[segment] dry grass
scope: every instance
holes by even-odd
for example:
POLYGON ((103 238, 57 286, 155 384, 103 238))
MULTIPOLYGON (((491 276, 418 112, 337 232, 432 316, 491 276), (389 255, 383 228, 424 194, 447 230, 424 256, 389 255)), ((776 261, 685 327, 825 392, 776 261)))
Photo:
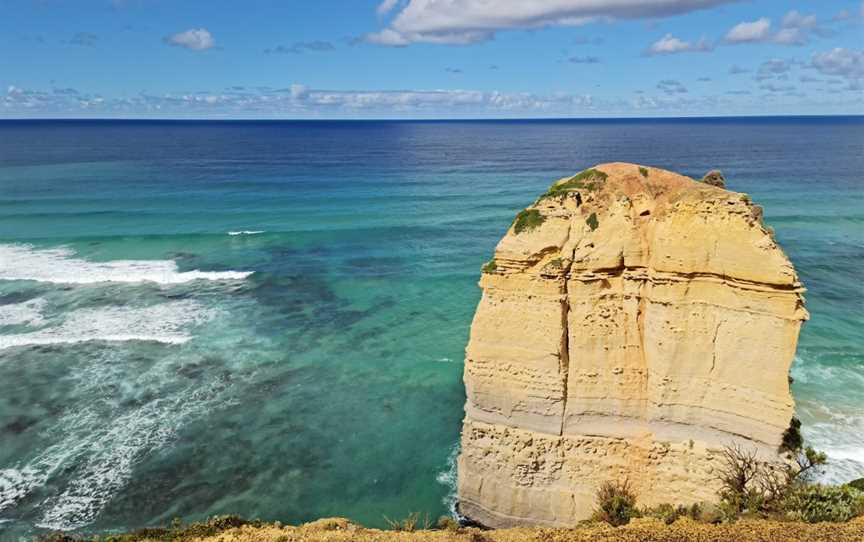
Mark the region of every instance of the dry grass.
MULTIPOLYGON (((848 523, 829 523, 811 524, 762 520, 742 520, 732 524, 714 525, 695 522, 685 517, 669 525, 655 519, 637 519, 625 526, 614 528, 605 524, 588 524, 570 529, 519 528, 484 531, 473 528, 446 530, 388 531, 363 528, 344 519, 330 518, 297 527, 283 526, 276 524, 246 525, 199 537, 184 538, 184 542, 406 542, 647 542, 784 542, 797 541, 820 542, 864 542, 864 518, 858 518, 848 523)), ((151 539, 138 538, 143 542, 151 539)))

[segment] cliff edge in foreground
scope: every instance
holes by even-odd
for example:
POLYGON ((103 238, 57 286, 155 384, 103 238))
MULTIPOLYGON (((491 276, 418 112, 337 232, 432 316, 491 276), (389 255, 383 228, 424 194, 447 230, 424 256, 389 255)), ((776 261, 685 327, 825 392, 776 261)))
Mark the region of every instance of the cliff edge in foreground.
POLYGON ((467 399, 458 466, 459 512, 491 528, 518 525, 567 526, 590 516, 597 488, 605 481, 628 479, 644 505, 716 501, 718 451, 730 443, 757 450, 764 459, 779 459, 778 448, 794 412, 787 378, 802 321, 807 319, 802 287, 792 265, 762 222, 761 210, 744 195, 664 170, 623 163, 602 164, 559 181, 517 217, 481 274, 483 294, 472 325, 464 372, 467 399))

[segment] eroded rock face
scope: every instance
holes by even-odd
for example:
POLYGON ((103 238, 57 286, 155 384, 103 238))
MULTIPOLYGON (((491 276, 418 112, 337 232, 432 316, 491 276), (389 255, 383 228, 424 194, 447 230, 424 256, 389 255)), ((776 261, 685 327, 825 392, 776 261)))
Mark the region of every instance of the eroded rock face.
POLYGON ((493 528, 518 524, 570 525, 591 515, 596 489, 603 481, 629 478, 643 505, 716 500, 715 467, 721 447, 737 442, 758 450, 765 458, 777 458, 783 431, 788 427, 794 409, 787 379, 802 321, 807 319, 802 286, 791 264, 761 221, 761 209, 751 204, 748 197, 662 170, 623 163, 601 164, 572 178, 560 180, 521 215, 496 247, 494 262, 486 265, 480 283, 484 292, 472 324, 465 365, 467 400, 458 468, 460 512, 493 528))

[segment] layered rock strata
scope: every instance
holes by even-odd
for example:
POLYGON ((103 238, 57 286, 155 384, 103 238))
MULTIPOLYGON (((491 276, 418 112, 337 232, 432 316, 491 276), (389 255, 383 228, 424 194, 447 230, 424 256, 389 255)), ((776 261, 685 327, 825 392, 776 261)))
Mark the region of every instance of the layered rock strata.
POLYGON ((628 478, 644 505, 716 500, 718 451, 733 442, 758 450, 763 457, 776 459, 781 438, 794 412, 787 378, 802 321, 807 320, 802 287, 792 265, 762 222, 762 211, 746 196, 663 170, 623 163, 602 164, 556 183, 516 219, 483 271, 480 283, 483 293, 473 321, 464 372, 467 397, 458 468, 459 511, 477 522, 494 527, 528 524, 554 526, 571 525, 591 514, 597 487, 605 481, 628 478))

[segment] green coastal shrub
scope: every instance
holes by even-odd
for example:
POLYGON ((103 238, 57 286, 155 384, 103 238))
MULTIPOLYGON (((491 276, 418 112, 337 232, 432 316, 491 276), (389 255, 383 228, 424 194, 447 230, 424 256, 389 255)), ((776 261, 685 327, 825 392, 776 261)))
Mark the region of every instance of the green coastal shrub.
POLYGON ((599 224, 596 213, 591 213, 591 215, 587 218, 586 223, 590 228, 592 231, 596 230, 599 225, 599 224))
POLYGON ((648 178, 649 174, 649 172, 647 168, 639 166, 641 167, 638 168, 640 173, 644 178, 648 178))
POLYGON ((482 266, 481 271, 484 273, 494 273, 497 269, 497 264, 494 258, 493 259, 486 263, 482 266))
POLYGON ((740 516, 741 512, 738 505, 723 498, 717 506, 717 516, 719 520, 717 523, 734 523, 740 516))
POLYGON ((636 507, 636 496, 627 479, 615 482, 609 481, 605 482, 599 487, 596 495, 597 507, 593 514, 594 520, 606 522, 615 527, 628 524, 632 518, 639 517, 640 513, 636 507))
POLYGON ((680 505, 676 507, 668 503, 664 503, 651 508, 644 508, 639 511, 639 517, 648 517, 657 519, 668 525, 673 523, 680 517, 688 514, 686 508, 680 505))
POLYGON ((800 431, 801 423, 797 417, 792 417, 788 428, 784 431, 780 448, 780 452, 796 452, 802 448, 803 444, 803 438, 800 431))
POLYGON ((384 520, 390 530, 406 532, 413 532, 419 529, 427 530, 431 527, 431 523, 428 514, 422 514, 419 512, 413 512, 401 520, 393 520, 386 516, 384 516, 384 520))
POLYGON ((436 528, 439 530, 454 531, 458 531, 461 527, 458 521, 450 516, 440 516, 436 524, 436 528))
POLYGON ((824 522, 845 522, 857 516, 864 514, 864 493, 849 486, 830 486, 815 484, 807 484, 796 487, 783 502, 783 509, 789 519, 811 523, 824 522))
POLYGON ((795 461, 796 465, 790 469, 791 482, 806 482, 813 481, 822 471, 824 466, 827 462, 827 455, 823 452, 817 451, 811 447, 807 447, 803 450, 800 450, 796 453, 786 455, 790 458, 795 461))
POLYGON ((723 447, 716 475, 721 487, 719 494, 724 514, 727 521, 733 510, 735 514, 760 512, 771 506, 771 501, 780 498, 789 482, 784 470, 761 461, 755 448, 749 449, 737 444, 723 447))
POLYGON ((591 168, 583 171, 563 182, 551 186, 546 193, 542 195, 540 199, 562 195, 573 190, 585 190, 592 191, 598 189, 607 178, 607 173, 591 168))
POLYGON ((847 483, 846 485, 853 488, 858 490, 864 492, 864 478, 861 478, 857 479, 847 483))
POLYGON ((517 235, 525 231, 530 231, 540 226, 545 221, 545 217, 536 209, 526 209, 517 214, 513 224, 514 232, 517 235))
POLYGON ((765 461, 759 458, 755 448, 746 448, 737 444, 726 446, 722 451, 716 477, 721 483, 719 510, 723 522, 732 522, 743 516, 782 518, 807 522, 831 521, 842 522, 864 513, 864 492, 849 486, 824 486, 811 483, 827 462, 827 455, 810 447, 803 448, 803 442, 800 438, 800 422, 794 417, 779 449, 786 452, 786 461, 765 461))

